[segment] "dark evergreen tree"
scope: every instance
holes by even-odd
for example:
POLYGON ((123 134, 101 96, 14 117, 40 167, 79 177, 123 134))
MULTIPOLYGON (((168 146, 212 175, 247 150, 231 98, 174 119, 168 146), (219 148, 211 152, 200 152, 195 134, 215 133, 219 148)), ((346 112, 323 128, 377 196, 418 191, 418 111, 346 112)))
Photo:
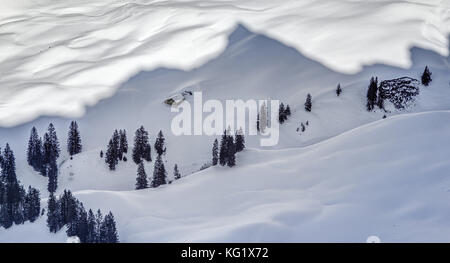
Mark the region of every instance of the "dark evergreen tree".
POLYGON ((67 148, 70 155, 71 156, 72 156, 81 152, 82 148, 80 133, 78 129, 78 125, 76 121, 72 121, 69 128, 67 143, 67 148))
POLYGON ((135 135, 134 142, 134 146, 132 151, 132 155, 133 161, 137 164, 139 164, 142 160, 143 159, 147 161, 151 161, 151 147, 149 143, 149 140, 148 133, 144 128, 142 125, 140 128, 136 130, 135 135))
POLYGON ((30 137, 28 142, 27 157, 27 161, 29 165, 33 167, 36 171, 40 171, 41 170, 42 162, 42 142, 39 136, 35 127, 33 127, 31 131, 30 137))
POLYGON ((153 178, 151 186, 155 188, 165 184, 167 183, 167 175, 163 161, 161 155, 157 155, 154 166, 153 178))
POLYGON ((370 81, 370 82, 367 93, 367 104, 366 106, 368 111, 372 111, 377 102, 377 98, 378 84, 377 78, 372 77, 370 81))
POLYGON ((228 149, 227 158, 227 164, 230 168, 231 167, 235 166, 236 163, 235 158, 236 151, 236 147, 233 136, 229 135, 228 137, 227 135, 227 151, 228 149))
POLYGON ((101 243, 118 243, 119 241, 118 233, 117 232, 115 220, 113 215, 111 212, 105 216, 104 220, 101 225, 100 229, 101 229, 100 233, 100 237, 101 243))
POLYGON ((55 233, 59 231, 62 226, 60 217, 59 206, 58 200, 56 198, 53 193, 50 193, 49 199, 48 199, 47 220, 47 225, 49 228, 50 232, 55 233))
POLYGON ((126 131, 125 129, 119 131, 120 140, 120 144, 119 149, 120 147, 120 152, 125 153, 129 152, 128 151, 128 145, 126 131))
POLYGON ((7 143, 3 152, 3 160, 1 168, 1 178, 0 178, 5 184, 7 188, 8 186, 9 185, 16 184, 18 183, 16 175, 16 171, 15 160, 14 154, 10 147, 8 143, 7 143))
POLYGON ((290 107, 291 106, 287 105, 285 110, 285 114, 287 117, 291 116, 291 112, 290 107))
POLYGON ((123 152, 120 149, 120 136, 117 130, 115 130, 112 136, 112 143, 113 155, 116 160, 116 165, 120 159, 121 161, 122 159, 123 152))
POLYGON ((70 223, 76 219, 78 211, 77 210, 79 205, 76 198, 73 195, 70 190, 64 190, 64 191, 60 198, 59 203, 59 204, 61 219, 62 224, 65 225, 70 223))
POLYGON ((108 144, 105 158, 105 162, 107 163, 110 170, 115 170, 117 163, 118 165, 117 152, 112 138, 109 142, 108 144))
POLYGON ((96 219, 94 214, 92 210, 90 208, 89 210, 87 220, 87 234, 86 243, 96 243, 98 239, 98 236, 96 230, 96 219))
POLYGON ((103 158, 103 154, 104 156, 102 149, 100 152, 100 158, 103 158))
POLYGON ((138 165, 136 183, 136 190, 138 190, 148 188, 148 182, 147 177, 144 166, 143 162, 141 161, 138 165))
POLYGON ((301 126, 301 131, 304 132, 305 132, 306 127, 305 126, 302 121, 301 126))
POLYGON ((342 92, 341 86, 340 83, 339 83, 336 89, 336 95, 339 97, 342 92))
POLYGON ((4 205, 0 205, 0 226, 2 226, 6 229, 10 228, 13 224, 13 222, 10 211, 9 210, 9 206, 6 204, 2 204, 4 205))
POLYGON ((212 153, 212 165, 214 166, 218 164, 219 154, 218 141, 219 140, 215 139, 213 144, 212 153))
POLYGON ((101 237, 101 226, 104 219, 104 218, 100 210, 99 208, 95 216, 95 231, 97 239, 95 242, 97 243, 101 243, 102 242, 101 237))
POLYGON ((259 112, 257 115, 257 121, 256 125, 258 133, 260 130, 260 122, 259 118, 260 120, 259 116, 259 112))
POLYGON ((164 145, 165 139, 163 135, 162 131, 160 131, 157 136, 157 138, 154 145, 155 150, 159 156, 160 155, 165 154, 166 150, 166 147, 164 145))
POLYGON ((40 195, 39 190, 36 189, 29 186, 28 191, 25 197, 24 212, 25 216, 25 220, 30 220, 28 221, 33 222, 39 217, 40 213, 40 195))
POLYGON ((175 164, 174 169, 174 179, 177 180, 181 178, 181 175, 178 169, 177 164, 175 164))
POLYGON ((244 150, 245 146, 245 140, 244 135, 241 127, 236 133, 235 136, 235 148, 236 152, 240 152, 240 151, 244 150))
POLYGON ((284 122, 287 118, 285 111, 285 107, 283 103, 280 103, 279 107, 279 111, 278 115, 280 116, 278 116, 279 122, 280 124, 284 123, 284 122))
POLYGON ((58 168, 56 162, 57 161, 53 161, 49 164, 48 165, 47 173, 48 179, 48 186, 47 188, 49 192, 53 193, 55 192, 57 188, 58 172, 58 168))
POLYGON ((228 138, 227 131, 225 130, 223 135, 222 135, 220 148, 219 153, 219 162, 221 166, 223 166, 227 164, 229 150, 228 152, 228 138))
POLYGON ((44 136, 43 149, 43 154, 44 164, 47 165, 51 164, 52 162, 56 162, 57 158, 59 157, 60 151, 59 143, 54 125, 50 122, 47 133, 46 132, 44 136))
POLYGON ((424 71, 421 77, 422 83, 424 86, 428 86, 429 84, 432 80, 431 76, 432 74, 429 70, 428 66, 426 66, 424 71))
POLYGON ((305 109, 307 112, 311 112, 312 108, 312 98, 310 94, 308 92, 305 104, 305 109))

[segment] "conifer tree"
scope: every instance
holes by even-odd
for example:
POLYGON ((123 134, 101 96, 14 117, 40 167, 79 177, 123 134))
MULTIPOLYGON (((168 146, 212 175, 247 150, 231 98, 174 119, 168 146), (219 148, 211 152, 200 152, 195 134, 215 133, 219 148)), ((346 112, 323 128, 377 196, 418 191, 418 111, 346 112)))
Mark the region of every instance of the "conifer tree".
POLYGON ((432 81, 431 77, 432 73, 429 70, 428 66, 426 66, 424 71, 421 77, 422 83, 424 86, 428 86, 431 81, 432 81))
POLYGON ((133 161, 137 164, 139 164, 143 159, 147 161, 151 161, 151 147, 149 143, 149 140, 148 133, 144 128, 142 125, 140 128, 136 130, 135 135, 134 142, 134 146, 132 151, 132 155, 133 161))
POLYGON ((110 170, 115 170, 116 166, 118 163, 117 152, 112 138, 109 142, 107 148, 107 150, 105 156, 105 162, 107 163, 110 170))
POLYGON ((164 145, 165 139, 163 135, 162 131, 160 131, 157 136, 157 138, 154 145, 155 150, 159 156, 160 155, 165 154, 166 150, 166 147, 164 145))
POLYGON ((312 108, 312 98, 310 94, 308 92, 307 97, 305 103, 305 109, 307 112, 311 112, 312 108))
POLYGON ((223 135, 222 135, 220 148, 219 155, 219 162, 221 166, 223 166, 227 164, 228 154, 228 136, 226 130, 225 130, 223 135))
POLYGON ((115 220, 113 215, 111 212, 105 216, 104 220, 101 225, 100 238, 101 242, 104 243, 118 243, 119 241, 118 233, 117 232, 115 220))
POLYGON ((45 133, 44 137, 43 148, 43 152, 44 164, 47 165, 51 164, 52 162, 56 162, 57 158, 59 157, 60 151, 59 143, 54 125, 50 122, 47 133, 45 133))
POLYGON ((49 228, 50 232, 54 233, 58 232, 61 227, 62 227, 60 219, 59 206, 58 202, 56 198, 52 192, 51 191, 49 198, 48 198, 47 219, 47 225, 49 228))
POLYGON ((218 164, 218 160, 219 158, 218 153, 219 155, 218 141, 219 140, 215 139, 213 144, 212 153, 212 165, 214 166, 218 164))
POLYGON ((102 149, 100 152, 100 158, 103 158, 103 154, 104 156, 102 149))
POLYGON ((154 187, 155 188, 167 183, 167 175, 161 155, 157 155, 157 157, 154 166, 153 178, 152 183, 152 187, 154 187))
POLYGON ((235 136, 235 148, 236 152, 238 152, 242 151, 245 147, 245 140, 243 132, 241 127, 236 133, 235 136))
POLYGON ((284 123, 284 122, 287 118, 286 114, 285 113, 285 108, 283 103, 280 103, 279 107, 278 118, 280 124, 284 123))
POLYGON ((341 86, 340 83, 339 83, 336 89, 336 95, 339 97, 342 92, 341 86))
POLYGON ((122 160, 122 156, 123 152, 121 151, 120 150, 120 138, 119 134, 117 130, 115 130, 112 136, 112 144, 113 156, 114 156, 116 160, 116 165, 120 159, 121 160, 122 160))
POLYGON ((96 243, 98 239, 98 236, 96 230, 96 219, 94 214, 92 210, 90 208, 88 212, 87 223, 87 238, 86 243, 96 243))
POLYGON ((24 211, 25 219, 26 220, 30 220, 28 221, 33 222, 39 217, 40 213, 40 194, 38 190, 29 186, 28 191, 25 197, 24 211))
POLYGON ((102 242, 101 237, 101 226, 104 219, 104 218, 102 214, 100 209, 98 209, 96 214, 95 217, 95 224, 96 228, 95 230, 96 236, 97 238, 96 243, 100 243, 102 242))
POLYGON ((175 164, 174 169, 174 179, 177 180, 181 178, 181 175, 178 169, 177 164, 175 164))
POLYGON ((235 145, 233 136, 229 135, 227 138, 227 148, 228 152, 227 157, 227 164, 230 168, 231 167, 235 166, 236 160, 235 162, 236 145, 235 145))
POLYGON ((372 111, 373 110, 375 105, 376 105, 377 99, 378 83, 377 78, 372 77, 370 81, 370 82, 367 93, 367 102, 366 106, 368 111, 372 111))
POLYGON ((58 170, 56 163, 56 161, 52 161, 48 166, 47 174, 48 178, 48 186, 47 188, 49 192, 53 193, 55 192, 57 188, 58 170))
POLYGON ((291 112, 290 107, 291 106, 287 105, 285 110, 285 114, 287 117, 291 116, 291 112))
POLYGON ((143 162, 141 161, 138 165, 136 183, 136 190, 138 190, 148 188, 148 182, 147 177, 144 166, 143 162))
POLYGON ((82 148, 81 141, 80 133, 78 129, 78 125, 76 121, 72 121, 69 128, 67 143, 67 149, 70 155, 71 156, 72 156, 81 152, 82 148))
POLYGON ((120 145, 119 147, 121 152, 123 153, 127 153, 128 151, 128 143, 127 139, 126 130, 124 129, 119 131, 120 141, 120 145))

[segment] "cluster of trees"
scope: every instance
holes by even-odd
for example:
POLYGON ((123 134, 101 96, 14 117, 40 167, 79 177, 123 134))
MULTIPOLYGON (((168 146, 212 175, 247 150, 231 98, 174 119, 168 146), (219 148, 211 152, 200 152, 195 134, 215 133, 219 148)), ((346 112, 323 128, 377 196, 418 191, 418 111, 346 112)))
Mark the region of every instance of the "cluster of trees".
POLYGON ((290 106, 287 103, 286 108, 283 103, 280 103, 279 110, 279 115, 278 117, 280 124, 284 123, 284 121, 286 121, 291 114, 290 106))
MULTIPOLYGON (((33 167, 33 169, 42 175, 48 177, 48 192, 55 192, 57 188, 58 171, 57 160, 60 155, 60 146, 54 125, 50 123, 46 132, 43 137, 44 138, 39 137, 36 127, 32 127, 27 150, 27 161, 29 165, 33 167)), ((67 149, 71 157, 76 154, 80 153, 82 149, 80 131, 79 133, 78 124, 74 121, 72 121, 69 128, 67 143, 67 149)))
MULTIPOLYGON (((155 142, 154 146, 157 156, 155 161, 154 166, 153 176, 150 185, 147 176, 143 161, 145 158, 140 157, 140 162, 138 163, 136 183, 136 190, 148 188, 149 186, 155 188, 168 183, 167 174, 162 157, 166 153, 165 140, 163 133, 160 131, 155 142)), ((133 152, 139 153, 139 150, 150 149, 150 146, 148 142, 148 134, 145 140, 135 139, 135 144, 133 152), (145 146, 138 144, 144 142, 145 146)), ((175 163, 174 170, 174 176, 175 180, 181 178, 181 174, 179 173, 177 165, 175 163)), ((135 134, 140 136, 142 133, 138 130, 135 134)))
POLYGON ((212 165, 214 166, 218 164, 222 166, 228 165, 226 166, 232 167, 236 165, 236 161, 235 154, 241 151, 245 148, 245 140, 244 135, 242 129, 240 129, 236 132, 234 138, 231 134, 230 129, 225 130, 222 136, 220 144, 220 150, 219 147, 218 141, 216 138, 213 144, 212 151, 212 165))
POLYGON ((81 202, 73 196, 70 190, 64 190, 63 194, 58 198, 51 192, 48 200, 47 221, 47 225, 52 233, 58 232, 62 227, 67 226, 66 230, 67 236, 77 236, 82 243, 118 243, 119 241, 115 220, 113 214, 110 212, 104 217, 99 209, 95 215, 92 210, 86 211, 82 202, 81 202))
MULTIPOLYGON (((125 155, 128 151, 128 144, 125 130, 121 130, 119 131, 115 130, 108 144, 105 158, 105 162, 107 163, 110 170, 115 170, 116 166, 117 165, 119 161, 127 161, 127 159, 125 155)), ((102 159, 103 155, 103 151, 100 152, 100 156, 102 159)))
POLYGON ((21 224, 27 221, 33 222, 40 216, 40 194, 38 190, 33 188, 30 186, 26 192, 23 187, 17 179, 14 153, 10 148, 9 144, 6 144, 3 154, 0 154, 0 165, 1 169, 0 180, 0 226, 7 228, 11 227, 14 224, 21 224))

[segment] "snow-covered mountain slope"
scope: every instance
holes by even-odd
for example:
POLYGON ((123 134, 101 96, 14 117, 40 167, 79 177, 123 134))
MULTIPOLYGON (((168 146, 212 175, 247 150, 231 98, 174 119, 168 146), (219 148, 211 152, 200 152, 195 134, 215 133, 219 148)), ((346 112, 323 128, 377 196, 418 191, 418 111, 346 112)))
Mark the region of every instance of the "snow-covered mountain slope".
MULTIPOLYGON (((415 47, 410 49, 411 66, 405 69, 381 64, 363 67, 360 72, 353 74, 339 73, 272 38, 251 32, 243 26, 238 26, 232 32, 222 53, 201 66, 187 71, 163 68, 137 74, 122 84, 114 95, 88 108, 84 115, 76 119, 80 127, 84 150, 69 161, 65 145, 67 131, 71 118, 48 116, 10 128, 0 128, 0 143, 9 142, 15 152, 19 179, 25 185, 33 185, 41 190, 43 197, 47 196, 47 179, 34 172, 25 161, 26 145, 31 127, 36 126, 41 136, 50 122, 54 123, 64 152, 59 159, 60 171, 58 192, 69 188, 90 208, 114 211, 122 241, 364 241, 370 235, 378 235, 384 241, 448 241, 448 181, 446 175, 450 145, 448 138, 450 112, 450 59, 438 53, 415 47), (259 136, 246 136, 248 149, 238 155, 238 165, 233 168, 214 167, 197 173, 201 165, 210 159, 213 136, 174 136, 170 130, 170 123, 175 114, 162 102, 167 96, 186 89, 203 92, 204 99, 279 99, 292 107, 292 117, 281 127, 279 145, 269 148, 259 148, 259 136), (184 178, 170 185, 151 190, 133 191, 137 167, 130 161, 119 164, 117 171, 110 173, 98 153, 104 149, 114 129, 126 129, 130 145, 134 132, 142 123, 149 130, 152 143, 158 130, 163 130, 167 141, 166 167, 170 174, 174 164, 178 163, 184 178), (365 97, 370 77, 377 76, 381 80, 407 76, 419 79, 426 64, 431 68, 433 80, 428 88, 421 85, 416 104, 404 111, 366 112, 365 97), (313 111, 306 113, 303 105, 307 93, 313 95, 313 111), (301 123, 310 122, 304 133, 296 131, 301 123), (336 98, 335 88, 340 82, 344 92, 336 98)), ((65 241, 65 234, 53 235, 45 232, 45 217, 37 222, 0 230, 0 241, 65 241)), ((153 163, 146 163, 147 174, 152 175, 153 163)))
MULTIPOLYGON (((309 147, 267 151, 255 149, 248 149, 238 155, 238 166, 232 168, 214 167, 192 175, 160 188, 136 191, 107 191, 91 190, 77 191, 76 195, 87 207, 100 208, 104 211, 113 210, 116 216, 121 241, 125 242, 268 241, 286 242, 293 241, 340 241, 364 242, 369 235, 377 235, 383 242, 416 241, 449 241, 450 231, 450 177, 448 177, 450 148, 450 111, 438 111, 400 115, 368 124, 309 147)), ((63 242, 66 237, 60 233, 53 235, 38 232, 46 226, 42 217, 38 222, 0 231, 0 241, 42 241, 63 242)), ((104 176, 91 172, 91 168, 98 166, 97 153, 84 152, 73 161, 83 165, 85 171, 77 175, 73 182, 91 181, 94 176, 104 182, 118 180, 117 175, 104 176)), ((120 174, 129 177, 129 183, 133 182, 134 174, 120 174)))
POLYGON ((337 71, 355 73, 364 65, 378 62, 405 67, 411 66, 408 48, 414 46, 430 49, 444 56, 448 54, 448 41, 447 36, 450 32, 450 3, 444 0, 386 1, 373 0, 369 1, 299 0, 283 1, 257 0, 207 1, 195 0, 191 1, 179 0, 164 1, 122 0, 98 1, 75 0, 62 2, 47 0, 1 0, 0 21, 0 105, 0 126, 12 126, 29 121, 41 115, 80 116, 84 113, 85 106, 95 104, 99 99, 111 96, 122 81, 143 69, 149 70, 164 66, 188 70, 198 66, 220 53, 226 45, 227 37, 237 23, 243 23, 256 32, 260 32, 296 48, 306 55, 337 71))

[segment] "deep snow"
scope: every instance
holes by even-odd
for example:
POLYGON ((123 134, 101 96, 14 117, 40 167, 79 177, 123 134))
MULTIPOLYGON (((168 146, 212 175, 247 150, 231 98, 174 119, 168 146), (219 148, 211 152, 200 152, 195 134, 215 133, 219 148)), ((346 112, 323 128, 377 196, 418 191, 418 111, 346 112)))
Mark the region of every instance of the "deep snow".
POLYGON ((407 67, 411 65, 408 49, 414 45, 434 51, 444 56, 448 55, 448 35, 450 31, 450 2, 445 0, 383 1, 286 0, 282 1, 260 0, 234 0, 194 1, 176 0, 167 1, 121 0, 99 1, 74 0, 61 2, 48 0, 1 0, 0 23, 0 104, 0 126, 12 126, 26 122, 42 115, 81 116, 86 106, 95 104, 98 100, 112 95, 120 83, 143 69, 152 70, 162 66, 188 70, 198 66, 221 53, 225 47, 228 34, 232 31, 237 23, 242 23, 254 31, 263 33, 297 49, 307 56, 339 72, 355 73, 365 65, 379 63, 407 67))
MULTIPOLYGON (((438 25, 438 31, 448 28, 446 2, 431 4, 374 1, 363 7, 364 2, 344 1, 340 3, 319 1, 297 10, 293 7, 309 1, 286 1, 285 6, 309 16, 300 22, 303 36, 313 35, 319 38, 295 38, 295 33, 285 34, 302 43, 290 43, 294 48, 267 36, 253 33, 243 26, 228 25, 219 33, 210 26, 171 31, 185 26, 167 19, 169 26, 161 26, 160 37, 136 41, 143 47, 124 51, 122 55, 108 57, 108 51, 121 49, 136 42, 125 28, 120 39, 115 39, 120 21, 149 18, 147 12, 187 10, 205 9, 220 17, 213 9, 232 11, 237 5, 211 7, 213 2, 198 4, 155 1, 147 5, 122 4, 105 7, 93 1, 79 10, 62 6, 49 10, 49 4, 41 5, 50 13, 29 13, 40 21, 35 28, 47 29, 46 19, 68 19, 73 30, 85 30, 78 18, 90 5, 92 13, 102 8, 103 15, 93 18, 99 25, 92 23, 94 37, 84 31, 76 33, 65 28, 51 30, 51 34, 75 37, 79 34, 84 41, 94 41, 69 56, 64 52, 64 41, 38 61, 32 53, 17 60, 10 49, 5 54, 11 58, 0 62, 0 67, 8 76, 1 79, 4 104, 0 111, 2 124, 17 124, 42 114, 42 108, 48 116, 8 128, 0 128, 1 145, 8 141, 16 154, 19 178, 23 184, 38 187, 46 198, 46 180, 26 165, 25 152, 30 129, 34 124, 42 136, 49 122, 55 123, 63 153, 60 160, 59 192, 66 188, 73 190, 89 209, 112 210, 117 220, 121 241, 282 241, 347 241, 364 242, 369 235, 377 235, 384 241, 449 241, 449 184, 447 173, 449 167, 450 63, 447 46, 440 48, 447 40, 431 41, 425 30, 415 35, 417 28, 427 28, 420 18, 430 10, 439 12, 428 17, 438 25), (248 149, 238 155, 238 165, 233 168, 215 167, 197 173, 202 164, 209 161, 213 136, 172 136, 169 123, 175 115, 163 102, 167 96, 185 89, 204 92, 204 99, 278 99, 291 105, 293 115, 281 128, 280 143, 275 147, 259 148, 259 137, 246 137, 248 149), (172 184, 155 189, 133 191, 137 168, 131 160, 120 164, 117 171, 109 172, 98 152, 105 147, 114 129, 126 128, 130 146, 135 129, 142 124, 149 130, 152 143, 161 128, 167 139, 166 168, 171 176, 173 164, 178 163, 184 178, 172 184), (383 120, 384 111, 369 113, 365 110, 365 96, 370 77, 377 76, 381 80, 407 76, 419 79, 426 64, 431 68, 433 81, 429 87, 422 87, 415 106, 403 111, 392 110, 383 120), (87 108, 83 115, 76 119, 80 126, 84 150, 69 161, 65 147, 67 129, 72 118, 57 117, 83 113, 82 106, 87 98, 92 104, 104 96, 111 96, 87 108), (330 36, 327 25, 341 26, 336 21, 330 23, 311 10, 328 5, 335 10, 352 4, 354 14, 341 18, 343 31, 333 30, 341 41, 333 41, 333 48, 325 44, 330 36), (183 66, 180 61, 163 65, 181 67, 188 70, 163 68, 139 73, 122 83, 114 94, 115 86, 145 65, 151 69, 161 65, 148 58, 157 49, 165 59, 191 61, 183 66), (397 27, 385 27, 391 20, 366 22, 376 28, 371 34, 345 35, 358 30, 345 24, 363 23, 370 16, 386 18, 384 11, 395 15, 397 27), (190 39, 187 46, 179 46, 180 34, 192 36, 193 32, 201 32, 202 37, 194 44, 205 54, 218 47, 202 59, 189 49, 190 39), (347 70, 376 60, 408 67, 373 64, 351 74, 347 70), (29 77, 29 68, 16 71, 14 67, 24 67, 31 61, 43 69, 29 77), (313 95, 313 112, 305 113, 303 105, 307 92, 313 95), (75 70, 80 77, 77 85, 59 85, 73 79, 75 70), (399 7, 421 9, 421 14, 397 11, 399 7), (307 120, 310 124, 304 133, 295 130, 307 120), (338 82, 343 87, 343 94, 336 98, 335 89, 338 82), (428 48, 408 47, 418 39, 418 45, 428 48), (330 65, 341 59, 341 68, 330 65), (386 35, 388 40, 370 44, 386 35), (112 29, 100 20, 108 18, 112 29), (302 50, 302 45, 315 45, 308 50, 302 50), (210 41, 218 41, 224 45, 213 46, 210 41), (98 74, 97 69, 114 70, 98 74), (119 20, 124 9, 130 12, 119 20), (313 50, 325 53, 312 56, 313 50), (100 89, 97 83, 109 82, 100 89), (41 90, 35 83, 48 87, 41 90), (169 58, 163 55, 174 51, 169 58), (358 52, 367 49, 364 55, 358 52)), ((48 233, 43 216, 38 222, 0 230, 0 241, 66 242, 64 231, 55 235, 48 233)), ((269 20, 261 25, 272 36, 271 30, 282 32, 289 23, 269 18, 280 6, 265 10, 245 11, 245 17, 252 17, 253 12, 269 20)), ((30 43, 39 43, 37 36, 18 33, 22 38, 21 48, 28 49, 30 43)), ((20 19, 0 27, 0 33, 9 26, 32 23, 20 19)), ((142 20, 131 22, 132 30, 154 34, 132 24, 142 20)), ((147 175, 153 173, 153 163, 146 163, 147 175)), ((286 16, 282 18, 293 22, 299 17, 286 16)), ((42 42, 47 41, 41 31, 42 42)))

